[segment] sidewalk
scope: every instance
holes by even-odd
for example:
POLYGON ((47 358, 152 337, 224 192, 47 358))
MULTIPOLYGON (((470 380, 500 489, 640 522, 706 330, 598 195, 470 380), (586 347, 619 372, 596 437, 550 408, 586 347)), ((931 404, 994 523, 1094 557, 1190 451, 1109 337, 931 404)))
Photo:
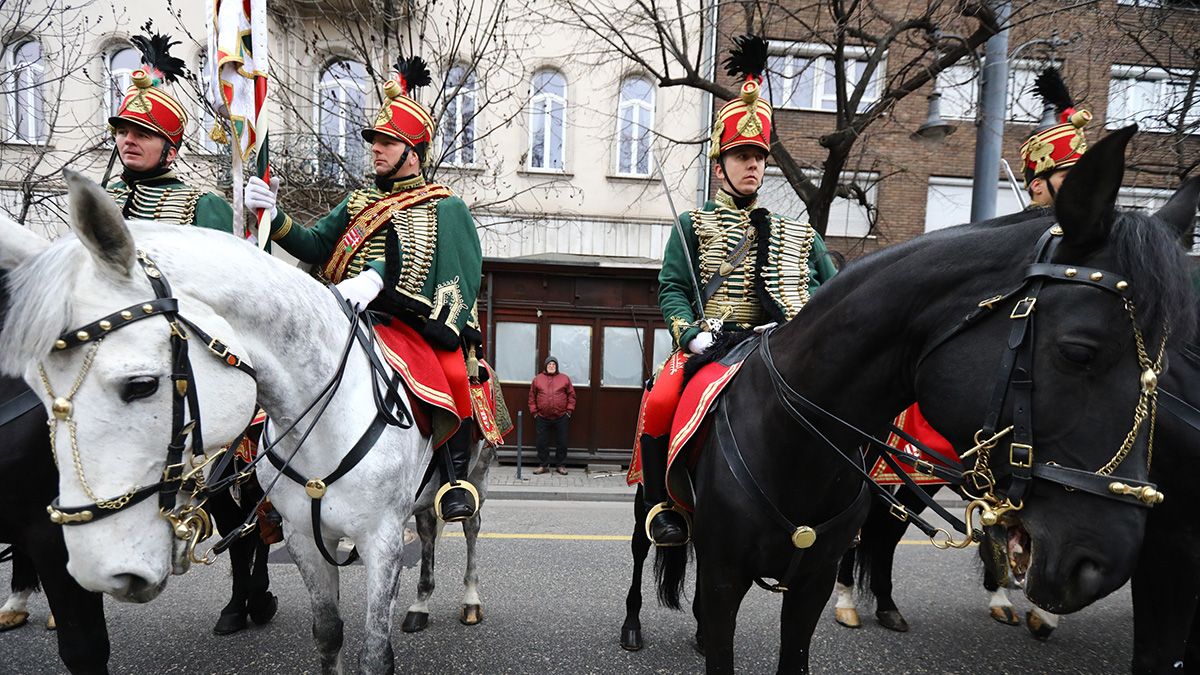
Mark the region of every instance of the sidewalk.
POLYGON ((491 466, 487 498, 500 499, 565 500, 570 501, 619 501, 632 503, 636 487, 626 486, 626 472, 621 466, 614 464, 593 464, 586 467, 570 466, 566 477, 552 471, 546 474, 534 475, 537 465, 523 465, 521 479, 517 479, 517 468, 515 464, 497 463, 491 466))

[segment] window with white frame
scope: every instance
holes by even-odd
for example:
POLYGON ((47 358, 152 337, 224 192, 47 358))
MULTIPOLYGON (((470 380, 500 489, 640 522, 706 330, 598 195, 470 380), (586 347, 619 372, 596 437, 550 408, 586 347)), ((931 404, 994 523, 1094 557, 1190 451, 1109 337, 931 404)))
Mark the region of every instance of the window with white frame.
MULTIPOLYGON (((1128 187, 1121 187, 1118 193, 1117 200, 1117 205, 1124 209, 1138 210, 1153 213, 1166 204, 1174 194, 1174 190, 1158 188, 1128 187)), ((1195 215, 1194 220, 1193 235, 1190 250, 1191 255, 1200 255, 1200 215, 1195 215)))
POLYGON ((616 174, 626 176, 648 177, 652 170, 652 134, 655 112, 655 89, 651 81, 646 78, 638 76, 624 79, 620 88, 617 121, 618 128, 617 159, 616 174))
MULTIPOLYGON (((807 44, 776 45, 772 44, 772 52, 768 57, 768 68, 765 86, 768 100, 777 108, 823 111, 837 111, 837 81, 834 60, 827 46, 807 44)), ((846 71, 847 99, 865 75, 867 64, 867 49, 846 47, 844 65, 846 71)), ((881 60, 868 83, 858 108, 861 113, 879 98, 886 65, 885 60, 881 60)))
POLYGON ((320 140, 318 154, 318 165, 321 176, 342 182, 347 173, 357 175, 365 171, 367 154, 360 132, 366 125, 366 94, 364 83, 369 81, 365 68, 360 62, 340 60, 331 63, 322 71, 319 83, 318 125, 320 140))
POLYGON ((1143 131, 1171 132, 1181 130, 1185 133, 1200 133, 1200 78, 1195 70, 1167 70, 1140 66, 1114 65, 1111 72, 1112 76, 1109 83, 1107 127, 1113 130, 1136 122, 1143 131))
MULTIPOLYGON (((948 67, 937 75, 937 85, 941 98, 941 115, 948 119, 975 120, 978 114, 981 80, 978 67, 975 63, 967 62, 948 67)), ((1008 121, 1026 123, 1041 120, 1042 100, 1033 93, 1033 83, 1046 64, 1018 61, 1010 65, 1007 89, 1007 102, 1006 113, 1008 121)))
MULTIPOLYGON (((928 185, 925 224, 925 231, 929 232, 940 229, 969 222, 972 202, 973 182, 970 178, 944 177, 930 177, 928 185)), ((1006 180, 997 187, 996 208, 996 217, 1017 212, 1024 208, 1024 203, 1006 180)), ((1023 189, 1017 185, 1018 191, 1023 189)))
MULTIPOLYGON (((807 208, 788 181, 777 168, 771 167, 766 172, 759 194, 760 202, 773 212, 807 221, 807 208)), ((857 199, 836 197, 831 205, 826 236, 851 237, 860 238, 870 235, 870 210, 857 199)), ((880 175, 870 172, 846 172, 841 175, 842 182, 853 182, 863 188, 868 202, 872 205, 877 204, 877 185, 880 175)), ((812 172, 810 178, 819 179, 819 174, 812 172)))
POLYGON ((530 110, 530 149, 527 169, 561 171, 565 170, 565 151, 567 94, 565 77, 559 72, 552 70, 540 70, 533 75, 530 110))
POLYGON ((132 83, 131 73, 142 66, 141 54, 134 48, 127 46, 119 46, 110 51, 106 62, 107 68, 107 86, 109 91, 110 107, 110 115, 115 116, 119 111, 121 102, 132 83))
POLYGON ((443 163, 454 166, 470 166, 475 164, 475 150, 477 102, 476 97, 476 78, 474 72, 460 63, 451 68, 446 78, 443 91, 446 103, 439 126, 439 146, 443 163))
POLYGON ((44 77, 44 64, 41 44, 36 40, 29 40, 13 46, 4 53, 3 69, 4 75, 0 89, 6 91, 3 140, 10 142, 39 143, 45 140, 45 100, 42 88, 44 77))

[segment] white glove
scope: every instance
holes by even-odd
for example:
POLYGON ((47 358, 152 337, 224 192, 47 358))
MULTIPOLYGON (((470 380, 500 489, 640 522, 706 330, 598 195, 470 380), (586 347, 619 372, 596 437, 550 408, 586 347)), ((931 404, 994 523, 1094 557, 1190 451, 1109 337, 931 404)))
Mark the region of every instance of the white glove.
POLYGON ((711 346, 714 340, 713 332, 701 332, 688 343, 688 350, 694 354, 702 354, 707 348, 711 346))
POLYGON ((383 288, 383 281, 379 274, 372 268, 368 268, 359 275, 336 284, 336 288, 345 300, 350 303, 355 312, 361 312, 370 302, 376 298, 383 288))
POLYGON ((247 181, 244 191, 244 202, 247 207, 256 210, 267 210, 270 221, 274 219, 277 214, 277 195, 280 183, 278 177, 272 177, 269 185, 257 176, 252 176, 247 181))
POLYGON ((772 322, 753 327, 753 331, 757 334, 762 334, 778 325, 778 322, 772 322))

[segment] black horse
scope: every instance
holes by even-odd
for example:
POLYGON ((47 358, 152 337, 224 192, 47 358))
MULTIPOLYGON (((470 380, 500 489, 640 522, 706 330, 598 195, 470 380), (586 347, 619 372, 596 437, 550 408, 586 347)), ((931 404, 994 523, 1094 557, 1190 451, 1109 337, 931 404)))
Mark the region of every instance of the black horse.
MULTIPOLYGON (((783 592, 779 672, 807 672, 810 638, 832 588, 838 563, 868 511, 861 474, 850 462, 859 440, 832 416, 866 429, 881 428, 910 401, 918 401, 927 417, 955 446, 966 447, 994 408, 1001 425, 1022 425, 989 455, 999 500, 1015 500, 1001 521, 1029 555, 1022 566, 1025 594, 1041 607, 1060 613, 1075 611, 1119 588, 1133 573, 1148 511, 1139 500, 1098 489, 1099 484, 1143 485, 1148 476, 1144 425, 1133 422, 1144 396, 1140 382, 1169 325, 1181 337, 1193 332, 1186 258, 1176 243, 1178 235, 1152 216, 1114 211, 1126 146, 1136 129, 1119 130, 1093 146, 1069 175, 1060 192, 1054 216, 1000 228, 983 223, 943 230, 863 258, 822 288, 797 318, 764 338, 764 347, 748 358, 717 409, 695 472, 695 544, 701 620, 708 672, 733 672, 733 634, 738 606, 752 583, 779 580, 772 588, 783 592), (1017 353, 1019 365, 999 379, 992 374, 1008 352, 1017 353), (1064 477, 1092 489, 1062 490, 1064 477), (848 456, 817 442, 819 433, 848 456), (786 531, 780 521, 813 529, 786 531), (1033 265, 1044 250, 1053 251, 1041 266, 1033 265), (806 406, 815 401, 827 414, 806 406)), ((687 561, 686 548, 665 548, 659 591, 677 606, 687 561)))

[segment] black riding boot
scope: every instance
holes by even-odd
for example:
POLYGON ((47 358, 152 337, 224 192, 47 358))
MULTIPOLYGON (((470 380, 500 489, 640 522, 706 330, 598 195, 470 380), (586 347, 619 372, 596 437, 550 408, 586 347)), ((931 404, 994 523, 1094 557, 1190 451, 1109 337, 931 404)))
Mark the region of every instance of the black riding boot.
POLYGON ((646 505, 650 508, 647 518, 647 535, 656 546, 677 546, 686 544, 690 537, 690 527, 687 517, 669 502, 666 486, 666 477, 668 444, 666 436, 654 437, 644 433, 641 437, 641 454, 643 487, 646 505))
POLYGON ((473 420, 464 420, 455 435, 440 448, 439 469, 443 483, 438 495, 440 517, 448 523, 470 519, 478 509, 478 498, 473 485, 466 481, 470 459, 470 444, 473 420))

